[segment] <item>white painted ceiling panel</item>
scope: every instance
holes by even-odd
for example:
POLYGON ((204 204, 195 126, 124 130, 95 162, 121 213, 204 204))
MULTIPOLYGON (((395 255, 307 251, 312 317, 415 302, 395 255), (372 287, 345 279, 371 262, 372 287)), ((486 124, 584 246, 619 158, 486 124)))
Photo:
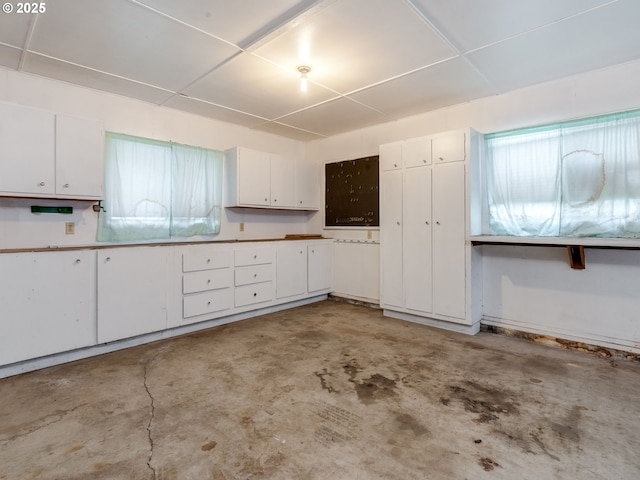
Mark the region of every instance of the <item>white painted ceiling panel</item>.
POLYGON ((256 50, 256 54, 263 56, 294 71, 298 65, 311 65, 313 70, 310 75, 315 81, 341 93, 347 93, 433 63, 452 57, 457 54, 403 1, 375 0, 347 0, 333 3, 301 24, 256 50))
POLYGON ((0 67, 31 73, 121 95, 300 140, 319 138, 535 84, 640 59, 640 0, 203 0, 50 0, 43 14, 0 14, 0 67), (300 93, 298 65, 311 66, 308 92, 300 93))
POLYGON ((640 28, 638 28, 640 2, 636 0, 628 0, 613 3, 605 7, 588 12, 534 31, 525 36, 516 37, 469 54, 468 57, 487 77, 502 92, 596 69, 637 59, 640 52, 640 28))
POLYGON ((384 83, 378 86, 364 90, 350 96, 357 101, 375 108, 394 118, 399 118, 460 103, 494 94, 495 92, 491 86, 479 72, 464 58, 459 57, 384 83))
POLYGON ((6 46, 0 44, 0 65, 14 69, 18 69, 20 64, 21 52, 20 50, 12 47, 6 46))
POLYGON ((361 126, 368 126, 384 122, 387 117, 380 113, 356 102, 345 98, 339 98, 339 99, 318 105, 312 109, 304 110, 279 119, 278 122, 325 136, 331 136, 346 131, 352 130, 361 126), (327 118, 332 118, 331 122, 327 122, 327 118))
POLYGON ((66 8, 49 8, 47 12, 40 15, 28 50, 70 62, 164 88, 178 90, 237 52, 238 48, 125 0, 56 0, 66 8))
POLYGON ((292 0, 244 0, 240 1, 218 0, 139 0, 140 3, 218 37, 245 48, 253 42, 277 29, 291 18, 302 13, 316 2, 313 0, 300 1, 292 0))
POLYGON ((172 95, 172 92, 122 78, 63 62, 36 54, 28 54, 25 59, 24 70, 28 72, 66 82, 133 98, 156 104, 161 104, 172 95))
POLYGON ((3 43, 12 46, 22 47, 26 41, 30 23, 34 17, 31 15, 17 15, 0 13, 0 43, 3 43))
POLYGON ((336 97, 335 93, 316 85, 305 92, 300 92, 300 78, 297 72, 285 69, 248 53, 242 53, 184 91, 188 96, 242 111, 250 111, 254 114, 267 119, 273 119, 327 100, 336 97))
POLYGON ((190 98, 179 95, 177 95, 162 104, 167 107, 211 118, 252 128, 260 124, 265 122, 265 119, 228 108, 223 107, 203 101, 190 98))
POLYGON ((566 18, 579 13, 612 2, 610 0, 449 0, 411 0, 421 12, 430 18, 435 26, 462 52, 473 50, 566 18))

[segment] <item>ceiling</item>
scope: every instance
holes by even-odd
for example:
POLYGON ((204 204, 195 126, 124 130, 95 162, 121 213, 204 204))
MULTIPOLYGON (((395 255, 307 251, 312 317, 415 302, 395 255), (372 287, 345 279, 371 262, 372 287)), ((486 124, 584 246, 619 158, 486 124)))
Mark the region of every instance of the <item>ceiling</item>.
POLYGON ((143 101, 305 141, 330 136, 344 132, 640 58, 640 0, 301 0, 47 0, 43 14, 0 14, 0 66, 139 99, 143 101), (299 65, 311 66, 308 91, 300 92, 299 65))

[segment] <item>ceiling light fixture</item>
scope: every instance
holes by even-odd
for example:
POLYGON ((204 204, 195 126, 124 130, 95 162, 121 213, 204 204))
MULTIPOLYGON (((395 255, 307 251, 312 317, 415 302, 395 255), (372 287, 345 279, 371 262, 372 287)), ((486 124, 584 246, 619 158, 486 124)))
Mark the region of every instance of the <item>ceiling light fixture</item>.
POLYGON ((300 66, 296 69, 301 73, 300 82, 300 89, 303 93, 307 91, 308 81, 307 75, 311 70, 311 68, 307 66, 300 66))

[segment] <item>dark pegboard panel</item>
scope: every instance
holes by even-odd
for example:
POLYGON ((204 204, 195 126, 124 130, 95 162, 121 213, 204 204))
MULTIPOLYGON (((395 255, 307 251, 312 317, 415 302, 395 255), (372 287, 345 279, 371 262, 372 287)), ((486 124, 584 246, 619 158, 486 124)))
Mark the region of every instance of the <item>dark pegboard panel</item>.
POLYGON ((371 156, 358 159, 325 164, 325 226, 379 226, 379 156, 371 156))

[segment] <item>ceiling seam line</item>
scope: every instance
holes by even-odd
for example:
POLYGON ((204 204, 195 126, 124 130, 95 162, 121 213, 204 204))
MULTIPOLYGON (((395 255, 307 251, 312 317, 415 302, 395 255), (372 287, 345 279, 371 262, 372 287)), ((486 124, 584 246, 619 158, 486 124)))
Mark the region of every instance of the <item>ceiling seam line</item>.
POLYGON ((501 39, 469 50, 464 52, 463 55, 467 55, 505 42, 519 37, 524 36, 536 31, 545 29, 546 28, 563 22, 570 19, 578 17, 591 12, 611 5, 619 2, 619 0, 610 0, 609 2, 569 15, 545 24, 534 27, 530 29, 501 39))
POLYGON ((25 40, 24 47, 22 50, 20 58, 17 69, 19 72, 23 71, 24 61, 25 63, 27 53, 29 52, 29 48, 33 35, 39 15, 38 13, 34 15, 29 24, 29 26, 25 40))
POLYGON ((35 51, 29 50, 29 53, 46 58, 57 61, 80 68, 102 74, 111 77, 131 82, 136 84, 145 86, 153 88, 168 93, 175 93, 169 89, 133 79, 116 74, 107 72, 94 68, 85 65, 81 65, 74 62, 69 61, 35 51))

